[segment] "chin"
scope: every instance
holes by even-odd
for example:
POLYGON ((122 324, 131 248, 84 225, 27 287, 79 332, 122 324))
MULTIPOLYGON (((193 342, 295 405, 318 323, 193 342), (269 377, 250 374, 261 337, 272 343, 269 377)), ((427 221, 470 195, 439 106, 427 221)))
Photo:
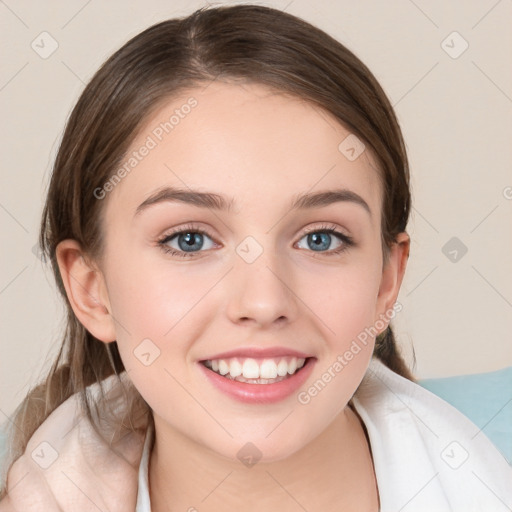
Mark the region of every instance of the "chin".
POLYGON ((289 435, 290 428, 288 428, 279 433, 275 432, 267 436, 267 434, 253 435, 249 435, 245 434, 230 440, 228 449, 220 452, 218 444, 215 451, 221 456, 237 463, 242 463, 248 467, 251 467, 256 464, 267 464, 274 463, 285 460, 297 453, 307 445, 310 441, 306 434, 302 435, 295 430, 293 436, 289 435))

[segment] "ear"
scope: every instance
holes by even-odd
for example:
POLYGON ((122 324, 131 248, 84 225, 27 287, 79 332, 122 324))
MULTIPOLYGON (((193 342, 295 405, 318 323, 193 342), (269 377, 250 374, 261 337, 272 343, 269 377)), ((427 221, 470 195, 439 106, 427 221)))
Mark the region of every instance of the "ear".
POLYGON ((410 239, 407 233, 403 232, 396 235, 396 242, 391 246, 387 262, 383 267, 382 276, 377 301, 377 318, 374 320, 386 320, 386 326, 379 332, 383 332, 386 329, 390 319, 390 311, 394 311, 393 308, 400 290, 401 284, 404 276, 410 249, 410 239))
POLYGON ((59 243, 56 249, 56 256, 60 272, 70 304, 77 318, 88 331, 98 339, 106 343, 115 341, 116 337, 114 321, 111 312, 107 289, 103 275, 86 257, 81 248, 80 244, 74 240, 68 239, 59 243))

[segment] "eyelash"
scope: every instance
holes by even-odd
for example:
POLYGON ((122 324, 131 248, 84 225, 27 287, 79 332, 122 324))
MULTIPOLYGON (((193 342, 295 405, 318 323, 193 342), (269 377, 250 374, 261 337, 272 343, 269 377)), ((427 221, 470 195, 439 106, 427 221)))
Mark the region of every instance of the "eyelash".
POLYGON ((171 240, 177 235, 189 233, 195 233, 208 236, 209 238, 213 239, 212 235, 203 229, 196 227, 193 225, 186 225, 166 235, 157 242, 163 251, 173 256, 178 256, 188 258, 193 258, 197 253, 205 251, 202 251, 191 252, 177 251, 166 244, 171 240))
MULTIPOLYGON (((213 240, 213 236, 205 230, 197 227, 191 224, 182 227, 165 235, 156 242, 164 252, 173 256, 178 256, 186 258, 194 258, 198 253, 205 252, 203 251, 191 251, 193 252, 178 251, 168 246, 167 243, 177 235, 191 233, 205 235, 213 240)), ((335 236, 343 243, 339 248, 329 251, 319 251, 319 253, 328 256, 334 256, 340 254, 349 248, 355 245, 353 238, 338 231, 334 225, 321 225, 323 226, 307 229, 302 235, 300 239, 312 233, 330 234, 335 236)), ((308 251, 312 253, 317 251, 308 251)))

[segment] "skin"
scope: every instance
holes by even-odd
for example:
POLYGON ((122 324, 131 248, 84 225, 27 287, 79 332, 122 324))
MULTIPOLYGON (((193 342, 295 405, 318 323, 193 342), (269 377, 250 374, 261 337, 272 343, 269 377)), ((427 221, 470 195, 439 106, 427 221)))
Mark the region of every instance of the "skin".
MULTIPOLYGON (((355 161, 349 161, 337 148, 350 132, 329 114, 304 101, 271 91, 261 85, 216 82, 206 87, 192 89, 160 107, 139 131, 130 151, 139 149, 154 129, 192 96, 199 102, 103 200, 105 245, 101 260, 92 262, 73 239, 59 243, 57 254, 66 289, 77 317, 92 334, 106 343, 116 340, 130 378, 154 412, 156 439, 149 466, 150 493, 153 511, 196 510, 378 510, 378 495, 369 444, 361 420, 347 404, 363 378, 374 350, 372 339, 328 385, 306 405, 299 404, 296 393, 275 404, 243 404, 221 393, 209 383, 198 367, 198 360, 238 347, 264 347, 283 346, 300 350, 318 358, 312 373, 300 390, 305 390, 323 374, 366 327, 372 326, 396 302, 410 248, 406 232, 399 235, 384 266, 381 242, 381 188, 376 163, 368 148, 355 161), (228 212, 176 202, 155 203, 135 216, 136 207, 162 186, 176 186, 221 194, 236 201, 228 212), (190 224, 208 231, 203 248, 190 258, 166 254, 157 242, 172 230, 190 224), (363 197, 371 213, 355 202, 345 201, 309 210, 290 211, 289 203, 297 194, 345 187, 363 197), (332 235, 327 250, 315 251, 304 230, 327 225, 353 238, 355 244, 338 254, 327 254, 344 244, 332 235), (262 247, 263 253, 250 264, 238 255, 235 248, 249 235, 262 247), (159 357, 147 367, 132 352, 147 337, 160 351, 159 357), (249 441, 261 451, 261 459, 250 469, 237 460, 237 452, 249 441)), ((179 251, 177 238, 167 244, 179 251)))

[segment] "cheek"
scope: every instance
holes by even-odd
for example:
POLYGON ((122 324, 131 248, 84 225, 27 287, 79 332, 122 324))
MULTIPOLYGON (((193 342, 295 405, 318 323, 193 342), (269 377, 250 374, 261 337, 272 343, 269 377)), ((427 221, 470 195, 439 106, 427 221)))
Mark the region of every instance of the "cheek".
POLYGON ((314 311, 318 313, 318 325, 322 325, 325 344, 316 365, 313 376, 306 387, 301 390, 297 397, 297 401, 302 412, 307 415, 311 414, 317 418, 319 426, 331 422, 351 398, 361 381, 366 371, 374 350, 374 336, 371 330, 374 324, 376 311, 376 299, 379 287, 379 277, 378 266, 362 265, 357 268, 353 266, 345 271, 340 269, 315 280, 316 286, 312 287, 313 281, 308 286, 310 304, 316 304, 314 311), (320 285, 327 290, 324 294, 320 289, 320 285))
MULTIPOLYGON (((170 332, 177 323, 189 313, 205 294, 213 281, 213 276, 188 270, 185 265, 170 263, 163 258, 156 262, 135 251, 133 255, 124 259, 119 258, 116 263, 109 265, 108 276, 109 296, 114 314, 117 320, 125 326, 127 331, 136 336, 152 337, 160 339, 170 332)), ((119 333, 123 337, 123 329, 119 333)))
POLYGON ((152 371, 164 365, 171 370, 180 362, 182 366, 191 342, 199 336, 201 324, 198 320, 198 312, 204 312, 205 294, 215 281, 215 276, 203 276, 184 271, 184 266, 164 264, 158 265, 145 263, 142 258, 132 257, 109 267, 107 285, 116 331, 118 345, 126 370, 140 372, 149 357, 141 355, 150 353, 151 367, 152 371))
POLYGON ((172 396, 173 404, 178 407, 186 407, 188 397, 183 391, 182 387, 189 388, 191 377, 188 372, 187 355, 194 340, 199 337, 203 326, 198 320, 198 314, 203 311, 201 298, 205 295, 205 283, 195 279, 185 272, 141 265, 136 269, 127 265, 119 267, 111 273, 109 283, 112 309, 115 319, 118 348, 125 368, 135 386, 153 410, 157 411, 169 408, 169 397, 172 396))
POLYGON ((300 278, 301 286, 301 296, 317 317, 327 340, 331 340, 332 349, 341 350, 351 340, 357 336, 366 328, 372 326, 375 318, 377 303, 377 298, 380 282, 378 263, 361 261, 359 264, 328 268, 324 268, 321 273, 310 273, 300 278))

